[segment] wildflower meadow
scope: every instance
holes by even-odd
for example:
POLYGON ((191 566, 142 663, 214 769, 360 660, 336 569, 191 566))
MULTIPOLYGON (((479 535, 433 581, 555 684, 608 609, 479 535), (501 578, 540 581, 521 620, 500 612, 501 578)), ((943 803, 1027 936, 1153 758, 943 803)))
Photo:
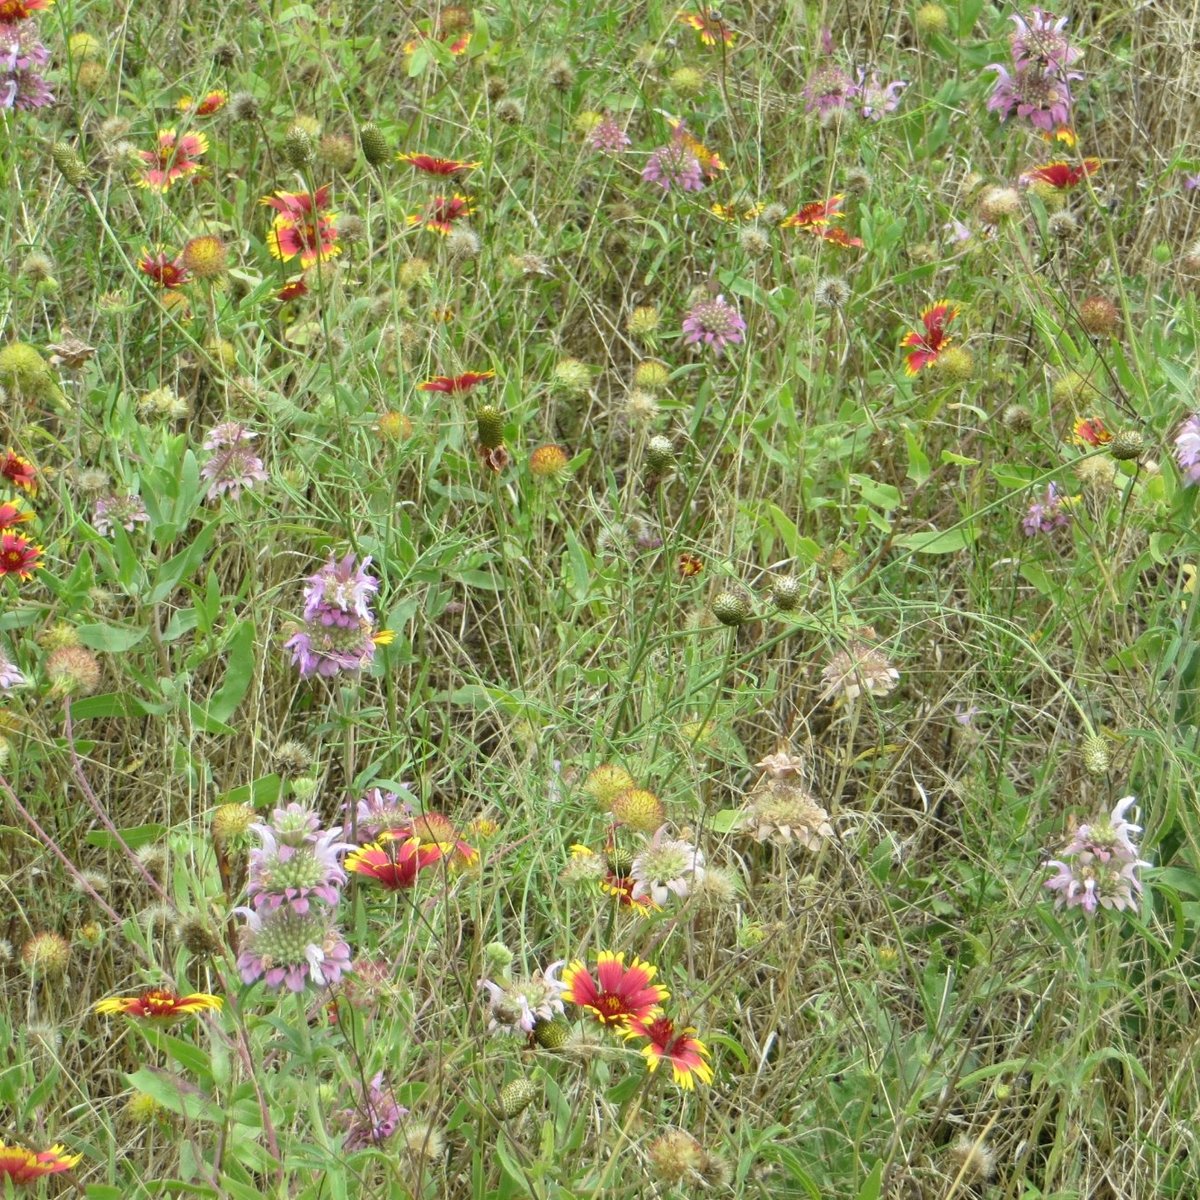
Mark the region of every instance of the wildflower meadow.
POLYGON ((111 0, 0 0, 0 1138, 3 1194, 233 1200, 586 1200, 709 1196, 853 1200, 1194 1200, 1200 1193, 1200 672, 1197 499, 1200 488, 1200 9, 1182 3, 1039 6, 1002 2, 469 3, 111 4, 111 0))

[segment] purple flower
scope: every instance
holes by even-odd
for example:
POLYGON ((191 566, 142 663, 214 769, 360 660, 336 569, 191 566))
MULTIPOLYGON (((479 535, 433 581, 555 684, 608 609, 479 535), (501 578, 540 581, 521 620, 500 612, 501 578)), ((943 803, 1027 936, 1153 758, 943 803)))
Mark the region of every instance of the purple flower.
POLYGON ((1184 188, 1187 190, 1194 190, 1200 186, 1200 173, 1195 174, 1186 174, 1184 180, 1184 188))
POLYGON ((236 422, 225 422, 211 429, 203 442, 204 448, 215 451, 200 471, 200 476, 211 483, 205 498, 211 500, 218 499, 223 492, 228 492, 232 500, 240 498, 242 488, 251 488, 255 482, 265 482, 268 478, 261 459, 255 455, 250 444, 258 435, 236 422))
POLYGON ((949 243, 956 245, 969 241, 973 236, 969 226, 954 217, 951 221, 942 226, 942 231, 949 243))
POLYGON ((370 599, 378 590, 379 582, 365 572, 373 560, 368 555, 359 566, 356 562, 356 555, 351 551, 339 562, 335 562, 332 554, 326 564, 309 578, 305 593, 305 620, 314 621, 328 608, 335 608, 368 620, 373 619, 369 603, 370 599))
POLYGON ((864 68, 859 68, 857 89, 859 97, 859 110, 862 117, 870 121, 878 121, 884 113, 895 111, 898 106, 901 92, 908 86, 907 81, 899 80, 883 85, 876 71, 867 72, 864 68))
POLYGON ((396 1102, 392 1088, 384 1086, 384 1074, 380 1070, 360 1093, 353 1107, 341 1110, 335 1116, 337 1123, 346 1130, 344 1149, 350 1151, 381 1144, 394 1134, 402 1119, 410 1111, 396 1102))
POLYGON ((1174 438, 1175 456, 1178 467, 1184 477, 1184 485, 1189 486, 1200 483, 1200 413, 1193 413, 1182 422, 1174 438))
POLYGON ((1012 19, 1017 27, 1011 37, 1011 50, 1014 66, 1019 70, 1030 68, 1051 72, 1064 72, 1082 56, 1082 51, 1071 47, 1064 31, 1068 19, 1053 16, 1034 6, 1030 19, 1015 14, 1012 19))
POLYGON ((673 186, 687 192, 703 190, 704 182, 703 172, 698 157, 680 134, 683 126, 679 125, 670 143, 654 150, 642 172, 643 181, 656 184, 666 192, 673 186))
POLYGON ((289 906, 259 911, 243 906, 233 911, 246 917, 246 925, 242 928, 237 967, 244 983, 251 984, 262 978, 270 989, 285 986, 293 992, 300 992, 310 985, 321 987, 336 984, 343 974, 352 970, 349 947, 332 921, 331 911, 323 906, 301 913, 289 906))
POLYGON ((725 301, 722 294, 695 303, 682 322, 685 344, 703 343, 712 347, 720 355, 728 344, 742 343, 747 325, 734 306, 725 301))
POLYGON ((339 854, 352 848, 349 843, 337 841, 342 831, 339 826, 323 831, 306 843, 296 847, 280 841, 271 826, 256 824, 249 827, 261 838, 261 846, 250 851, 248 896, 255 911, 273 910, 289 905, 298 914, 308 913, 313 897, 332 907, 340 900, 340 887, 348 878, 339 863, 339 854))
POLYGON ((25 677, 16 665, 8 657, 4 649, 0 647, 0 690, 7 691, 14 687, 22 685, 27 682, 25 677))
POLYGON ((55 100, 46 81, 38 72, 49 62, 49 51, 40 41, 35 23, 28 19, 20 22, 0 24, 0 109, 30 110, 48 105, 55 100))
POLYGON ((608 113, 603 118, 592 130, 588 139, 589 144, 594 151, 609 153, 618 153, 630 145, 631 141, 624 131, 608 113))
POLYGON ((845 71, 835 63, 827 62, 819 65, 810 76, 802 92, 805 102, 805 111, 811 113, 816 112, 821 119, 825 119, 833 112, 846 109, 859 93, 859 88, 845 71))
POLYGON ((386 830, 404 827, 411 823, 416 804, 415 797, 407 793, 386 792, 377 788, 369 790, 357 803, 357 831, 360 839, 370 841, 386 830))
POLYGON ((93 527, 103 536, 109 536, 118 525, 131 532, 135 530, 138 523, 148 522, 149 518, 144 503, 138 496, 131 494, 123 495, 112 494, 99 498, 95 502, 92 521, 93 527))
POLYGON ((1047 487, 1044 501, 1035 500, 1030 505, 1022 522, 1023 530, 1027 536, 1033 536, 1039 533, 1051 533, 1070 524, 1070 518, 1065 509, 1068 500, 1058 494, 1055 484, 1050 483, 1047 487))
POLYGON ((564 964, 564 960, 560 960, 526 978, 511 979, 503 978, 498 982, 488 979, 479 980, 479 986, 488 993, 489 1030, 495 1031, 532 1033, 539 1022, 548 1021, 564 1014, 564 1003, 561 997, 567 986, 556 978, 555 974, 564 964))
POLYGON ((1125 814, 1136 801, 1133 795, 1121 798, 1107 818, 1079 825, 1063 853, 1070 855, 1090 854, 1104 864, 1115 857, 1131 860, 1136 859, 1138 851, 1134 836, 1142 831, 1142 827, 1125 820, 1125 814))
POLYGON ((1067 908, 1079 907, 1092 916, 1098 908, 1135 909, 1142 886, 1137 869, 1151 864, 1139 858, 1135 835, 1141 832, 1141 827, 1125 820, 1125 814, 1136 800, 1132 795, 1120 800, 1109 815, 1080 826, 1061 852, 1062 857, 1046 863, 1056 871, 1043 885, 1055 893, 1056 905, 1067 908))
POLYGON ((1069 123, 1072 103, 1069 82, 1083 77, 1079 73, 1071 72, 1061 76, 1034 68, 1018 70, 1012 75, 1001 64, 992 64, 986 69, 997 71, 997 78, 993 92, 987 103, 987 108, 998 113, 1002 121, 1015 114, 1021 119, 1027 119, 1034 128, 1051 133, 1069 123))

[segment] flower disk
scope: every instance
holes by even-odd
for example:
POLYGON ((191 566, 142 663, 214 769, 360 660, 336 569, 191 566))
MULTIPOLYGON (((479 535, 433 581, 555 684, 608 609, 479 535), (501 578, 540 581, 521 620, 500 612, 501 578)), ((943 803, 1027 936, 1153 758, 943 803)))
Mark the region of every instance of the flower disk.
POLYGON ((632 1020, 648 1020, 657 1014, 670 993, 665 986, 652 983, 658 968, 635 957, 627 968, 624 964, 624 953, 604 951, 597 955, 596 974, 594 978, 581 961, 574 962, 565 970, 563 999, 585 1009, 602 1025, 625 1029, 632 1020))

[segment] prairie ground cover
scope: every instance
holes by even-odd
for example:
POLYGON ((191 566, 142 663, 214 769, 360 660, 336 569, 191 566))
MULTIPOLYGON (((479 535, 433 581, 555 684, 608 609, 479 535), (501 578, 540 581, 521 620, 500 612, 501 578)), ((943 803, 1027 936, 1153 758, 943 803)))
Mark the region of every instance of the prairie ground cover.
POLYGON ((1197 1194, 1200 671, 1196 632, 1200 151, 1195 124, 1200 11, 1182 4, 1095 6, 622 3, 115 5, 106 0, 0 0, 0 858, 6 907, 0 947, 0 1173, 6 1188, 85 1197, 381 1197, 567 1200, 698 1195, 868 1200, 1189 1200, 1197 1194))

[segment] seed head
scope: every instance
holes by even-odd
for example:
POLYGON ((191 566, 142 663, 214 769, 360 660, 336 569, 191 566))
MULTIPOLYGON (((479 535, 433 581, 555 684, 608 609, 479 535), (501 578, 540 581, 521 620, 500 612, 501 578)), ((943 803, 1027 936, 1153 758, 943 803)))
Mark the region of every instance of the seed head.
POLYGON ((1063 211, 1049 215, 1047 222, 1047 229, 1050 236, 1058 240, 1065 241, 1075 238, 1079 231, 1079 225, 1077 219, 1069 212, 1063 211))
POLYGON ((949 1148, 947 1153, 955 1173, 971 1184, 984 1183, 994 1175, 996 1166, 994 1153, 988 1144, 981 1139, 976 1140, 963 1133, 949 1148))
POLYGON ((673 445, 669 438, 659 435, 648 440, 645 453, 647 465, 655 475, 662 475, 674 465, 675 459, 675 453, 673 445))
POLYGON ((1020 214, 1021 200, 1019 193, 1015 189, 1008 187, 990 187, 982 195, 978 203, 979 216, 987 225, 997 225, 1007 218, 1020 214))
POLYGON ((53 651, 47 658, 45 666, 46 675, 51 684, 52 694, 63 696, 86 696, 94 693, 99 686, 101 678, 101 667, 98 659, 91 651, 82 646, 63 646, 53 651))
POLYGON ((625 404, 625 413, 629 421, 635 425, 649 425, 657 419, 660 411, 658 401, 652 392, 639 388, 634 388, 626 395, 625 404))
POLYGON ((71 953, 70 945, 63 936, 55 932, 40 932, 32 936, 25 944, 22 951, 22 963, 26 971, 35 978, 58 979, 64 976, 70 963, 71 953))
POLYGON ((864 167, 853 167, 848 169, 844 177, 844 187, 846 191, 854 195, 862 195, 869 191, 873 183, 873 177, 864 167))
POLYGON ((558 91, 567 91, 572 85, 575 78, 574 72, 570 65, 565 59, 560 57, 552 60, 546 68, 544 77, 549 86, 558 91))
POLYGON ((317 158, 324 164, 335 170, 345 173, 352 169, 356 160, 356 153, 353 141, 344 135, 338 134, 327 134, 320 138, 316 148, 317 158))
POLYGON ((627 319, 626 324, 626 329, 632 336, 642 339, 651 338, 657 331, 661 322, 661 315, 656 305, 642 305, 634 308, 627 319))
MULTIPOLYGON (((664 823, 666 812, 663 802, 656 794, 644 789, 630 788, 613 797, 607 806, 617 822, 637 832, 650 833, 656 830, 664 823)), ((632 855, 628 861, 632 864, 632 855)))
POLYGON ((926 38, 936 35, 944 35, 949 29, 949 17, 947 12, 941 5, 934 3, 928 3, 920 6, 914 14, 914 26, 917 32, 921 37, 926 38))
POLYGON ((70 185, 77 188, 83 187, 87 182, 89 175, 87 168, 73 147, 68 143, 60 141, 53 144, 51 151, 51 156, 55 165, 70 185))
POLYGON ((307 745, 299 741, 289 740, 280 744, 274 754, 274 768, 284 779, 293 778, 305 774, 312 768, 314 761, 313 753, 307 745))
POLYGON ((546 445, 538 448, 531 453, 529 465, 531 474, 538 478, 547 479, 555 478, 563 474, 567 468, 569 462, 568 455, 562 447, 555 445, 546 445))
POLYGON ((293 167, 299 170, 311 165, 315 159, 315 148, 312 135, 304 125, 296 122, 286 131, 283 148, 284 159, 293 167))
POLYGON ((952 383, 961 383, 969 381, 973 377, 974 361, 971 353, 961 346, 951 346, 940 353, 934 364, 934 369, 952 383))
POLYGON ((526 1109, 538 1096, 540 1089, 529 1079, 516 1079, 502 1086, 499 1097, 501 1118, 505 1120, 513 1119, 526 1109))
POLYGON ((533 1030, 533 1037, 537 1045, 545 1049, 554 1050, 560 1049, 569 1041, 571 1034, 571 1027, 568 1021, 562 1017, 555 1017, 548 1020, 542 1019, 537 1021, 533 1030))
POLYGON ((713 615, 723 624, 730 627, 740 626, 750 619, 752 612, 750 604, 741 593, 729 589, 718 594, 711 604, 713 615))
POLYGON ((149 1126, 156 1125, 168 1118, 171 1114, 149 1093, 134 1091, 124 1105, 124 1115, 129 1122, 138 1126, 149 1126))
POLYGON ((777 577, 773 580, 769 594, 770 603, 779 611, 784 612, 794 611, 800 603, 803 587, 800 579, 791 575, 777 577))
POLYGON ((103 56, 103 48, 99 39, 86 32, 80 32, 71 36, 68 40, 68 48, 72 57, 79 60, 87 60, 103 56))
POLYGON ((814 289, 814 302, 821 307, 831 309, 840 309, 848 303, 852 294, 850 286, 843 278, 836 276, 827 276, 819 280, 814 289))
POLYGON ((212 281, 223 278, 227 269, 227 248, 220 238, 212 235, 204 235, 190 239, 185 245, 182 254, 183 265, 198 279, 212 281))
POLYGON ((672 1129, 658 1137, 647 1146, 647 1154, 653 1174, 663 1185, 674 1186, 687 1181, 696 1182, 702 1179, 709 1157, 700 1143, 690 1134, 680 1129, 672 1129))
POLYGON ((583 792, 596 800, 601 807, 607 809, 612 800, 618 795, 634 787, 635 782, 632 776, 625 768, 615 764, 601 764, 590 771, 582 786, 583 792))
POLYGON ((523 122, 525 115, 525 107, 522 101, 515 97, 505 96, 497 102, 493 110, 497 119, 502 123, 510 125, 517 125, 523 122))
POLYGON ((670 378, 670 370, 667 364, 659 360, 653 359, 647 359, 638 363, 634 370, 633 379, 635 386, 654 392, 663 390, 668 386, 670 378))
POLYGON ((771 241, 769 235, 758 224, 745 226, 739 233, 738 239, 741 249, 751 258, 763 257, 771 252, 771 241))
POLYGON ((1077 371, 1072 370, 1066 372, 1053 381, 1051 388, 1051 396, 1055 403, 1067 406, 1082 407, 1095 395, 1096 389, 1093 383, 1084 375, 1077 371))
POLYGON ((460 260, 472 258, 479 254, 481 246, 479 236, 467 226, 458 225, 445 237, 444 244, 449 257, 453 260, 460 260))
POLYGON ((1108 447, 1109 451, 1113 458, 1122 461, 1132 461, 1138 459, 1145 449, 1145 439, 1142 431, 1131 429, 1122 429, 1115 433, 1108 447))
POLYGON ((241 91, 234 94, 229 101, 229 111, 233 121, 251 123, 259 120, 261 110, 259 101, 251 92, 241 91))
POLYGON ((189 915, 181 920, 175 927, 176 938, 193 955, 198 958, 206 958, 215 957, 222 952, 222 943, 220 938, 209 926, 201 916, 189 915))
POLYGON ((1102 735, 1094 734, 1085 739, 1080 749, 1080 757, 1086 770, 1092 775, 1102 775, 1106 773, 1111 765, 1106 741, 1102 735))
POLYGON ((672 91, 678 96, 685 98, 691 98, 703 91, 706 85, 706 77, 703 71, 691 66, 682 66, 675 70, 669 78, 668 83, 672 91))
POLYGON ((23 278, 34 284, 40 284, 53 281, 54 273, 54 265, 52 259, 47 255, 39 251, 33 251, 25 256, 20 265, 20 273, 23 278))
POLYGON ((392 151, 387 138, 376 124, 369 122, 359 127, 359 141, 363 156, 370 166, 381 166, 392 158, 392 151))
POLYGON ((504 413, 494 405, 481 405, 476 411, 477 436, 479 444, 489 450, 495 450, 503 445, 504 413))
POLYGON ((214 841, 227 846, 246 836, 250 827, 258 817, 251 805, 243 803, 227 803, 218 806, 214 811, 211 820, 211 830, 214 841))
POLYGON ((553 381, 556 386, 569 393, 576 394, 584 394, 592 385, 592 369, 586 364, 575 358, 564 358, 557 363, 553 372, 553 381))
POLYGON ((1092 296, 1082 302, 1079 312, 1080 323, 1086 332, 1095 336, 1107 336, 1116 332, 1119 324, 1119 313, 1115 304, 1105 296, 1092 296))

